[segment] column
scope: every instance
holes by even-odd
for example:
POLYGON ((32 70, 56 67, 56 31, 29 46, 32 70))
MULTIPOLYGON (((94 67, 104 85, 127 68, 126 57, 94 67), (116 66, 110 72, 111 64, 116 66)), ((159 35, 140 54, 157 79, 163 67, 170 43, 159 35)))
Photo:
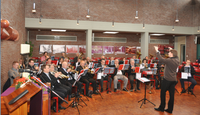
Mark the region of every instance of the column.
POLYGON ((92 47, 92 30, 90 29, 89 28, 86 32, 86 57, 90 57, 91 59, 92 47))
POLYGON ((149 46, 148 48, 149 44, 149 32, 143 32, 145 33, 141 33, 141 59, 145 58, 145 56, 148 56, 148 52, 149 46))

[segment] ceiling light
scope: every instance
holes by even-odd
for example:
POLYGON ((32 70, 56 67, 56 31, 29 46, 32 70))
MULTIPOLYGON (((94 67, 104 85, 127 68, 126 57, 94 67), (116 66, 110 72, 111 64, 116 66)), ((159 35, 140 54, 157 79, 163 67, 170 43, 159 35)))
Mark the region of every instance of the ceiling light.
POLYGON ((136 11, 136 14, 135 19, 138 19, 138 11, 136 11))
POLYGON ((143 29, 145 29, 145 24, 143 22, 143 29))
POLYGON ((177 20, 176 18, 175 22, 179 22, 178 18, 177 20))
POLYGON ((178 23, 179 22, 178 15, 178 9, 177 11, 176 18, 175 22, 178 23))
POLYGON ((198 25, 198 29, 197 32, 200 32, 199 27, 198 25))
POLYGON ((89 8, 88 10, 88 14, 87 12, 86 18, 90 18, 89 12, 89 8))
POLYGON ((77 19, 77 25, 79 25, 79 19, 77 19))
POLYGON ((120 32, 111 32, 107 31, 102 33, 107 34, 116 34, 120 32))
POLYGON ((112 27, 114 27, 114 21, 112 21, 112 27))
POLYGON ((39 24, 42 24, 41 17, 39 19, 39 24))
POLYGON ((51 29, 51 31, 56 32, 66 32, 66 30, 53 29, 51 29))
POLYGON ((35 3, 33 3, 33 8, 32 13, 36 13, 35 7, 35 3))
POLYGON ((166 34, 151 34, 149 35, 156 36, 162 36, 166 34))

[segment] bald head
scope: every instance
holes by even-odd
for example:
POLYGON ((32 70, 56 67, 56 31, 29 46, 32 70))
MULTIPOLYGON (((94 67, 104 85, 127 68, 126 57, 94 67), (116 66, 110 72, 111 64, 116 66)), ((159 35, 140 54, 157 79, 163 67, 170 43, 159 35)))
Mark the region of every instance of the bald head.
POLYGON ((63 62, 62 64, 62 68, 65 68, 66 69, 68 65, 68 62, 63 62))
POLYGON ((115 64, 119 64, 119 60, 117 59, 115 59, 115 64))

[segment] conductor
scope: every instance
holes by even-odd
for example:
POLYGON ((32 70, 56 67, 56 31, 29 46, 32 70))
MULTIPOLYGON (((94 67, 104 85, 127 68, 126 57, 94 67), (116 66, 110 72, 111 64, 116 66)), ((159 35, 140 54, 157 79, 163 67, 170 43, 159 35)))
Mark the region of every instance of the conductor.
POLYGON ((156 55, 160 62, 164 64, 165 64, 164 75, 163 81, 162 81, 160 97, 161 102, 159 107, 157 108, 153 108, 157 111, 165 112, 163 111, 165 111, 169 113, 172 113, 174 104, 174 98, 175 86, 177 81, 176 74, 177 67, 179 66, 179 60, 177 56, 177 51, 173 49, 169 48, 169 52, 168 54, 169 58, 166 59, 162 58, 158 50, 158 48, 159 47, 155 46, 154 47, 156 51, 156 55), (169 95, 170 97, 168 103, 168 109, 165 109, 166 102, 165 104, 166 93, 167 89, 169 91, 169 95))

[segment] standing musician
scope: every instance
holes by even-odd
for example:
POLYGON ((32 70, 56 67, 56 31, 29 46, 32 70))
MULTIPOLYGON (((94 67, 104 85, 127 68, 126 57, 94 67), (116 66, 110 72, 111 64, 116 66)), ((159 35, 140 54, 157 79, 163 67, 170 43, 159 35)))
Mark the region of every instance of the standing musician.
POLYGON ((118 79, 119 79, 123 80, 124 84, 123 92, 124 91, 129 91, 125 88, 127 87, 128 79, 127 77, 122 74, 122 71, 124 70, 118 70, 119 66, 119 60, 117 59, 115 59, 115 65, 110 65, 110 67, 115 67, 115 71, 113 75, 112 73, 112 80, 114 77, 114 92, 116 92, 117 88, 118 79))
POLYGON ((175 86, 177 82, 176 72, 179 65, 179 60, 177 56, 177 51, 172 49, 173 50, 169 50, 168 56, 170 57, 165 59, 163 58, 162 58, 158 50, 158 47, 154 46, 157 53, 156 54, 160 62, 165 64, 164 77, 162 81, 160 99, 161 101, 160 106, 157 108, 153 108, 157 111, 163 111, 161 112, 165 111, 169 113, 172 113, 174 104, 174 98, 175 86), (168 104, 168 109, 165 109, 166 102, 165 104, 166 97, 166 93, 167 89, 169 92, 169 96, 170 96, 168 104))
MULTIPOLYGON (((85 76, 81 76, 80 81, 86 84, 86 96, 90 97, 91 99, 92 97, 92 95, 88 93, 89 89, 89 84, 92 83, 93 90, 93 94, 98 94, 96 90, 97 85, 95 80, 92 78, 91 74, 87 73, 85 76)), ((88 67, 85 67, 85 62, 86 61, 82 60, 81 59, 80 66, 77 67, 77 71, 80 73, 82 69, 88 69, 88 67)))
MULTIPOLYGON (((133 92, 133 87, 134 79, 136 79, 135 66, 135 62, 132 58, 130 61, 130 65, 128 70, 128 74, 130 81, 131 87, 130 91, 133 92)), ((135 92, 137 88, 137 90, 141 90, 139 88, 140 81, 138 79, 136 85, 135 92)))
MULTIPOLYGON (((57 73, 55 73, 55 76, 50 73, 49 65, 43 65, 41 66, 42 72, 40 78, 42 82, 47 83, 47 82, 51 82, 51 89, 56 92, 59 96, 63 98, 67 97, 67 94, 69 94, 68 91, 69 91, 69 87, 66 86, 60 83, 60 82, 57 78, 59 74, 57 73)), ((66 109, 66 108, 61 106, 61 105, 63 101, 59 98, 58 99, 59 109, 66 109)), ((54 102, 51 108, 56 112, 56 102, 54 102)), ((55 94, 51 93, 51 96, 53 97, 57 96, 55 94)))
MULTIPOLYGON (((63 62, 62 64, 62 68, 59 69, 59 71, 63 74, 67 76, 69 76, 69 78, 67 79, 65 78, 61 79, 61 83, 65 84, 71 88, 72 90, 72 86, 76 80, 75 79, 73 75, 72 76, 71 68, 68 67, 68 63, 67 62, 63 62)), ((77 82, 76 83, 77 89, 77 93, 81 92, 82 83, 79 81, 77 82)), ((71 95, 71 92, 70 93, 71 95)))
POLYGON ((108 76, 110 75, 108 75, 104 74, 104 68, 106 68, 105 61, 106 60, 102 59, 100 65, 99 63, 97 67, 102 67, 103 68, 102 71, 97 74, 97 76, 100 76, 102 78, 98 81, 100 81, 101 88, 101 92, 103 92, 103 80, 107 80, 108 81, 107 84, 107 89, 105 90, 108 90, 108 88, 111 88, 112 78, 108 76))

